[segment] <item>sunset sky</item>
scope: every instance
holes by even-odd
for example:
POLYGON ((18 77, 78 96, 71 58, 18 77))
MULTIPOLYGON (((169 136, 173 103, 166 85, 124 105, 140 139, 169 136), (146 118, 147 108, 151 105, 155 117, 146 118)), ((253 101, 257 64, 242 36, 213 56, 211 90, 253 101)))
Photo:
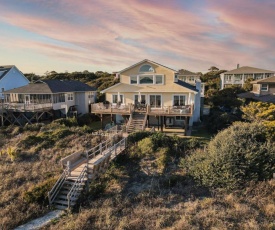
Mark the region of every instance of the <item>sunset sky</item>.
POLYGON ((41 75, 47 71, 68 72, 89 70, 94 71, 100 70, 110 72, 121 70, 144 59, 148 59, 178 70, 182 68, 197 72, 205 72, 212 66, 228 70, 235 69, 238 63, 242 66, 246 65, 275 71, 275 0, 269 0, 127 0, 0 0, 0 45, 0 65, 16 65, 22 72, 27 73, 33 72, 41 75))

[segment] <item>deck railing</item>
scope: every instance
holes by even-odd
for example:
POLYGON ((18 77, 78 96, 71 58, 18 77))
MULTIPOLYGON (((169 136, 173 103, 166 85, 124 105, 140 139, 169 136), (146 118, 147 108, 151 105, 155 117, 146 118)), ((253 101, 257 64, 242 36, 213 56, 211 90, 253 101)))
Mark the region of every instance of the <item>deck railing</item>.
MULTIPOLYGON (((86 161, 84 158, 83 162, 84 166, 80 174, 74 183, 72 187, 67 195, 68 204, 68 208, 72 207, 71 203, 75 201, 78 198, 79 194, 83 188, 83 185, 87 182, 88 178, 88 165, 89 161, 95 157, 100 154, 103 157, 110 155, 112 159, 116 157, 119 152, 123 151, 126 147, 127 137, 123 138, 119 140, 122 135, 122 130, 118 127, 113 127, 111 131, 115 133, 111 138, 107 138, 107 140, 92 148, 86 151, 86 161)), ((67 178, 70 176, 71 170, 71 163, 73 162, 68 161, 67 166, 49 193, 48 191, 49 204, 52 205, 55 199, 67 178)))
POLYGON ((164 106, 157 108, 147 105, 141 110, 136 108, 132 104, 126 105, 120 105, 120 106, 109 104, 97 103, 91 105, 92 113, 112 113, 123 114, 121 113, 129 114, 133 114, 131 113, 135 111, 138 112, 144 112, 148 114, 149 115, 174 115, 178 116, 185 115, 192 115, 193 113, 194 108, 194 104, 192 104, 181 106, 164 106))
POLYGON ((133 112, 134 108, 132 104, 125 105, 111 104, 96 103, 91 105, 91 112, 94 113, 124 113, 131 114, 133 112))
POLYGON ((191 105, 177 106, 164 106, 160 108, 152 108, 149 104, 147 107, 147 112, 148 114, 165 115, 179 115, 177 116, 186 115, 192 115, 193 113, 194 106, 192 103, 191 105))
POLYGON ((59 177, 57 181, 53 187, 48 193, 49 204, 52 205, 53 202, 58 194, 64 183, 68 177, 70 173, 69 164, 64 170, 60 177, 59 177))
POLYGON ((79 196, 79 194, 81 191, 83 187, 83 184, 87 182, 86 181, 88 178, 88 169, 87 165, 85 165, 82 170, 80 174, 74 183, 72 187, 67 195, 68 204, 68 208, 72 207, 71 206, 71 202, 76 201, 79 196))
POLYGON ((53 106, 53 104, 51 103, 38 104, 34 103, 29 103, 31 104, 25 103, 4 103, 3 106, 3 108, 7 110, 20 111, 33 111, 45 109, 51 109, 53 106))

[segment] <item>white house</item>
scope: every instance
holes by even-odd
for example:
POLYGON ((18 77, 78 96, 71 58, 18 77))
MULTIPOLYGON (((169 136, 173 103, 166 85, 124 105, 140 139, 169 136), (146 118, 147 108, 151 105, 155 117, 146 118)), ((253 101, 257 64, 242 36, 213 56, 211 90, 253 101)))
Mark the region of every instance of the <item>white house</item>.
POLYGON ((12 65, 9 65, 5 66, 0 66, 0 98, 3 98, 2 92, 29 84, 29 80, 18 70, 16 66, 12 65))
POLYGON ((100 104, 92 106, 92 113, 101 115, 108 114, 115 115, 119 114, 125 117, 130 116, 130 120, 143 113, 143 125, 146 123, 150 125, 161 124, 165 125, 184 126, 191 125, 200 120, 200 112, 201 82, 198 78, 193 85, 178 79, 178 71, 147 59, 144 60, 122 70, 118 73, 120 77, 120 82, 117 84, 102 91, 101 92, 106 94, 106 100, 110 104, 100 105, 100 104))
POLYGON ((221 81, 221 89, 225 88, 229 86, 234 85, 243 86, 247 79, 252 78, 250 79, 256 80, 265 79, 274 76, 275 72, 275 71, 266 70, 247 66, 239 67, 239 64, 237 68, 230 71, 225 72, 221 74, 220 73, 221 81))
POLYGON ((89 112, 90 104, 94 103, 96 99, 96 89, 86 84, 79 81, 65 80, 39 80, 39 81, 14 89, 3 92, 5 98, 4 101, 4 108, 7 113, 38 113, 46 111, 50 113, 52 111, 59 111, 59 115, 67 116, 73 114, 84 114, 89 112))

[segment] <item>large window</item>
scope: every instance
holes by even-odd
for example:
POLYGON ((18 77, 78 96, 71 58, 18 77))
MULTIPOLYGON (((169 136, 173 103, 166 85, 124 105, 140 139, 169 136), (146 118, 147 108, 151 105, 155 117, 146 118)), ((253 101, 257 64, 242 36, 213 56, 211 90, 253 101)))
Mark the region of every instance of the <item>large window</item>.
POLYGON ((163 75, 156 75, 155 78, 155 84, 163 84, 163 75))
POLYGON ((236 81, 238 81, 242 80, 242 74, 235 74, 234 77, 236 81))
POLYGON ((119 95, 120 96, 118 101, 118 95, 118 94, 113 94, 112 97, 112 103, 116 104, 119 103, 123 104, 124 102, 124 96, 123 95, 119 95))
POLYGON ((53 103, 56 103, 65 102, 65 94, 63 93, 59 93, 61 94, 57 94, 53 95, 53 103))
POLYGON ((139 84, 153 84, 154 82, 153 75, 143 75, 139 77, 139 84))
POLYGON ((139 70, 139 72, 154 72, 154 70, 152 66, 147 64, 146 64, 142 66, 141 66, 139 70))
POLYGON ((73 93, 68 93, 68 101, 72 101, 73 99, 73 93))
POLYGON ((173 98, 173 106, 184 106, 185 104, 185 97, 186 99, 185 95, 174 95, 173 98))
POLYGON ((130 76, 130 84, 137 84, 138 83, 137 80, 137 76, 130 76))
POLYGON ((261 84, 261 91, 268 91, 268 84, 261 84))
POLYGON ((150 104, 151 108, 161 108, 162 101, 161 100, 161 95, 150 95, 150 104))
POLYGON ((92 92, 88 92, 88 98, 91 99, 94 97, 94 93, 92 92))
POLYGON ((149 74, 145 74, 143 75, 138 75, 130 76, 130 84, 163 84, 164 82, 164 75, 157 75, 149 74))
POLYGON ((263 79, 263 74, 261 73, 257 74, 255 74, 255 80, 263 79))
MULTIPOLYGON (((140 97, 141 100, 140 101, 141 104, 146 104, 146 95, 140 95, 141 99, 140 97)), ((138 104, 139 102, 139 95, 135 95, 134 98, 135 104, 138 104)))
POLYGON ((225 78, 225 81, 231 81, 232 75, 230 75, 226 74, 224 78, 225 78))

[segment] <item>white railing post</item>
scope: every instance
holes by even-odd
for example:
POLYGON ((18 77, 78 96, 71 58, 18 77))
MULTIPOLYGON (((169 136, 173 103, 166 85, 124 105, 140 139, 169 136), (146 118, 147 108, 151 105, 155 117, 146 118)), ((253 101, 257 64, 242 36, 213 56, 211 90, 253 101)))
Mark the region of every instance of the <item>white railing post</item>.
POLYGON ((102 143, 99 144, 100 150, 100 154, 102 154, 102 143))
POLYGON ((71 162, 69 161, 67 161, 67 168, 68 176, 72 175, 71 174, 71 162))

